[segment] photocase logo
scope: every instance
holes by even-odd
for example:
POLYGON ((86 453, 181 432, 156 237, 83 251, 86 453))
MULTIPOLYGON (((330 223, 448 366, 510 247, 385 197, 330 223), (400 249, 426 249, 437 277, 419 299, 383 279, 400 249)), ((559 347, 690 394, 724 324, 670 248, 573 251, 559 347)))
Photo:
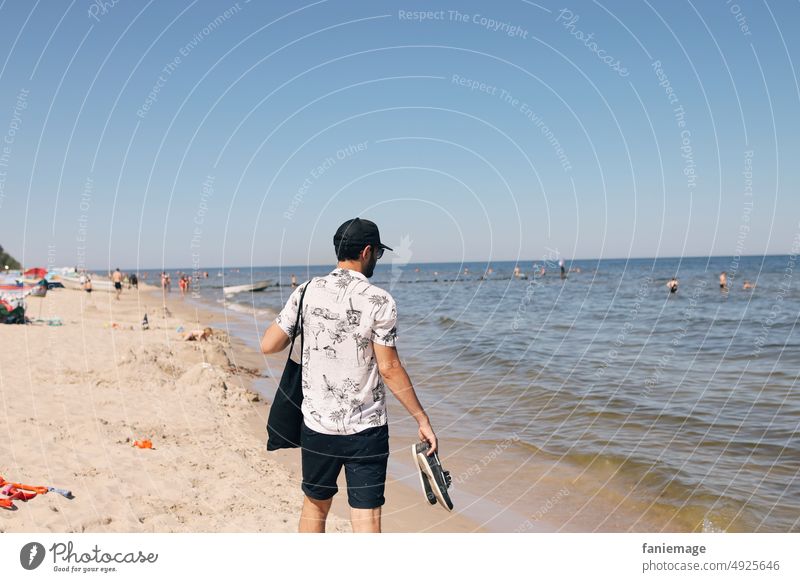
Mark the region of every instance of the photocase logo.
POLYGON ((20 552, 20 562, 23 568, 27 570, 33 570, 40 566, 44 559, 46 552, 44 546, 37 542, 30 542, 23 546, 20 552))

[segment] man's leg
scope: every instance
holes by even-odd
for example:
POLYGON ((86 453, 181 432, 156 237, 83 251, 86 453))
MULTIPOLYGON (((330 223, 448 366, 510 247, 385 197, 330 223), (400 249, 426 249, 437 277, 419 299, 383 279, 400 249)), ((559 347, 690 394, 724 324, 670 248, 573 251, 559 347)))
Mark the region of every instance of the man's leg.
POLYGON ((303 422, 301 429, 302 490, 305 495, 299 527, 299 532, 310 532, 325 533, 326 519, 331 506, 333 497, 338 491, 337 480, 343 461, 329 452, 337 448, 331 439, 337 439, 337 436, 318 433, 310 429, 303 422))
POLYGON ((370 509, 360 509, 351 507, 351 524, 354 533, 381 533, 381 507, 370 509))
POLYGON ((389 452, 388 427, 382 426, 357 433, 356 437, 359 441, 357 453, 345 463, 345 471, 348 489, 348 500, 351 510, 351 522, 354 533, 381 533, 381 508, 385 501, 384 493, 389 452))
POLYGON ((332 503, 332 498, 325 500, 318 500, 311 498, 306 495, 304 498, 303 506, 298 529, 299 533, 325 533, 326 519, 332 503))

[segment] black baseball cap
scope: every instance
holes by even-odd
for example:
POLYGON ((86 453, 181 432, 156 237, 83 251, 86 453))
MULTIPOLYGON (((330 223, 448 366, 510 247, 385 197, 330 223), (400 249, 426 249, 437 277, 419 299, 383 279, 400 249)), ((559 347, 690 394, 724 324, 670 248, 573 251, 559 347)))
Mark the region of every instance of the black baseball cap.
POLYGON ((363 245, 374 245, 392 251, 394 250, 387 246, 380 241, 380 235, 377 225, 372 221, 356 217, 356 218, 345 221, 337 230, 333 239, 334 245, 337 250, 341 247, 347 247, 363 245))

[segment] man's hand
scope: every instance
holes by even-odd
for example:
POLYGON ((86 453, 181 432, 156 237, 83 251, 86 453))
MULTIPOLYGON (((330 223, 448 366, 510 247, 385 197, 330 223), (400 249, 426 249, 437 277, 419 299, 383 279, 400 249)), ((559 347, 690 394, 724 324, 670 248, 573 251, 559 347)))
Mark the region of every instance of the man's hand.
POLYGON ((436 436, 429 422, 425 421, 421 423, 420 422, 418 436, 420 440, 426 442, 431 446, 427 454, 428 456, 432 455, 437 449, 438 444, 436 436))

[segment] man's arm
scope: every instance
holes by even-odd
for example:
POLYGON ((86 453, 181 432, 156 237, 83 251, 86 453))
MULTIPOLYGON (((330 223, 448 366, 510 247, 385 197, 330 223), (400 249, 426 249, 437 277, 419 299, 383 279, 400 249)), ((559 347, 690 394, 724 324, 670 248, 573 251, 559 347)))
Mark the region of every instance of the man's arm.
POLYGON ((298 308, 301 297, 301 293, 305 286, 301 286, 293 290, 284 307, 270 326, 266 331, 261 341, 261 351, 265 354, 270 354, 277 353, 285 349, 291 343, 291 337, 295 335, 295 323, 298 319, 298 308))
POLYGON ((261 351, 265 354, 270 354, 277 353, 285 349, 290 343, 290 339, 286 332, 276 323, 274 321, 266 331, 261 341, 261 351))
POLYGON ((428 442, 430 446, 429 455, 436 451, 438 443, 428 417, 419 401, 410 379, 399 358, 396 347, 388 346, 373 342, 373 348, 379 371, 389 389, 417 422, 419 426, 419 436, 420 440, 428 442))

